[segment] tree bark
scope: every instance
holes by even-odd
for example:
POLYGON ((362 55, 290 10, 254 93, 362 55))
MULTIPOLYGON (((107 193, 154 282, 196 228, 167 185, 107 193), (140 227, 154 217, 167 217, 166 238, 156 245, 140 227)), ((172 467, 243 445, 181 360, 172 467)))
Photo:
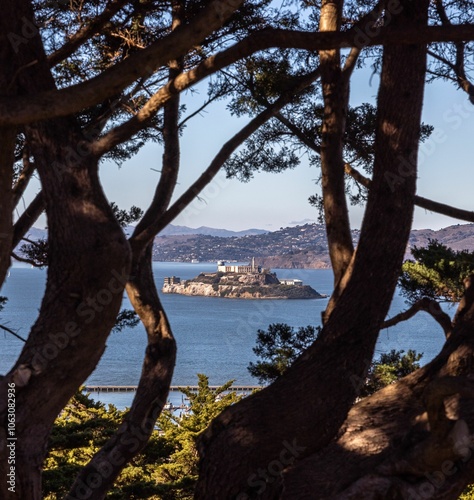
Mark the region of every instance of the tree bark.
MULTIPOLYGON (((358 248, 345 275, 347 282, 335 308, 317 340, 280 379, 267 388, 230 407, 214 420, 199 440, 200 464, 200 477, 196 493, 197 499, 212 498, 275 498, 281 493, 280 470, 328 445, 338 431, 351 407, 370 364, 379 330, 388 309, 396 284, 410 230, 416 186, 416 156, 418 145, 427 49, 423 46, 397 46, 385 47, 379 92, 373 187, 369 195, 358 248), (407 161, 411 167, 401 170, 407 161), (387 182, 398 178, 398 183, 387 182)), ((403 10, 392 21, 398 26, 425 26, 427 19, 427 1, 414 2, 402 1, 403 10)))
MULTIPOLYGON (((339 284, 351 260, 354 248, 353 247, 345 190, 343 151, 343 138, 345 130, 349 91, 349 81, 343 78, 340 63, 340 49, 319 52, 320 59, 321 77, 324 110, 320 151, 322 179, 321 185, 322 189, 325 221, 329 252, 334 276, 334 293, 339 295, 339 284)), ((343 4, 342 0, 325 0, 322 4, 320 18, 320 32, 339 31, 341 22, 343 4)))
MULTIPOLYGON (((15 490, 8 490, 5 479, 0 482, 0 497, 7 499, 41 499, 41 470, 50 431, 57 415, 96 366, 105 348, 105 343, 120 308, 124 286, 128 278, 130 262, 130 248, 116 220, 99 183, 97 159, 89 154, 74 119, 38 123, 27 130, 32 154, 35 159, 42 186, 49 230, 49 263, 46 288, 38 316, 20 356, 8 374, 0 380, 1 397, 0 402, 0 477, 6 478, 11 465, 6 460, 12 455, 6 444, 15 443, 15 490), (7 428, 7 388, 14 388, 14 430, 7 428)), ((21 49, 15 58, 20 69, 15 76, 19 91, 24 94, 32 94, 54 88, 54 83, 47 64, 40 37, 36 32, 21 49)), ((34 19, 31 3, 25 0, 13 3, 3 2, 2 18, 7 19, 13 33, 21 33, 25 20, 34 19)))
POLYGON ((133 265, 131 278, 127 284, 127 290, 130 300, 146 329, 148 341, 140 379, 132 405, 124 420, 117 431, 81 471, 75 481, 67 498, 87 498, 91 500, 100 500, 104 498, 118 476, 127 463, 145 447, 155 426, 156 421, 166 403, 176 358, 176 344, 167 318, 157 293, 152 270, 152 244, 150 244, 133 265))
POLYGON ((474 344, 472 336, 474 325, 474 310, 472 300, 462 322, 456 326, 439 355, 427 365, 395 383, 362 400, 351 409, 338 437, 331 444, 284 472, 284 499, 313 499, 315 490, 321 499, 332 498, 345 499, 409 498, 413 499, 430 498, 434 500, 456 499, 474 475, 471 437, 464 431, 474 428, 474 404, 472 396, 472 368, 474 360, 474 344), (443 424, 439 427, 429 416, 434 408, 443 424), (446 424, 448 433, 441 431, 446 424))

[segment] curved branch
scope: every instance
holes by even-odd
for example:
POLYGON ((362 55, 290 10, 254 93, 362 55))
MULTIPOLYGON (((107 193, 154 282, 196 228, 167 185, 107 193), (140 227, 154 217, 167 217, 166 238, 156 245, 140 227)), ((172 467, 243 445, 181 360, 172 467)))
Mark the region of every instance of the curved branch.
POLYGON ((23 168, 13 189, 13 207, 17 206, 19 201, 24 193, 32 176, 36 169, 35 164, 29 160, 29 152, 26 144, 23 151, 23 168))
MULTIPOLYGON (((161 175, 154 194, 153 200, 135 229, 132 236, 129 240, 136 258, 140 255, 145 246, 153 243, 153 239, 156 234, 152 231, 147 232, 148 238, 140 238, 139 235, 148 229, 164 212, 168 207, 177 182, 180 165, 179 113, 180 109, 180 94, 176 94, 164 105, 163 126, 163 138, 164 146, 161 175)), ((172 29, 177 29, 184 21, 185 16, 183 0, 175 0, 172 4, 172 29)), ((184 59, 180 58, 169 63, 169 79, 173 80, 183 71, 184 59)))
POLYGON ((381 328, 389 328, 403 321, 406 321, 411 318, 420 311, 424 311, 428 313, 439 323, 443 330, 447 339, 450 336, 453 326, 451 319, 448 314, 443 311, 437 301, 426 297, 424 297, 416 302, 407 310, 402 312, 387 320, 382 324, 381 328))
POLYGON ((253 119, 228 141, 221 148, 208 167, 201 175, 173 204, 154 225, 153 228, 156 234, 160 231, 187 207, 212 180, 219 171, 222 166, 236 149, 253 133, 262 125, 277 114, 280 110, 294 98, 295 94, 300 92, 310 85, 318 78, 320 73, 319 68, 299 79, 296 85, 253 119))
POLYGON ((153 277, 152 266, 152 244, 150 244, 132 269, 132 276, 126 286, 128 295, 133 306, 145 326, 148 340, 140 379, 131 408, 118 430, 81 471, 70 491, 68 498, 82 498, 83 486, 91 475, 106 470, 107 474, 102 474, 102 481, 96 484, 89 498, 102 498, 126 464, 145 447, 154 428, 156 420, 166 403, 176 358, 176 343, 164 310, 159 299, 153 277))
POLYGON ((64 89, 43 91, 32 96, 25 96, 7 99, 0 99, 0 124, 23 124, 61 116, 67 116, 97 104, 120 92, 139 78, 149 76, 159 67, 165 65, 169 60, 178 58, 222 26, 225 22, 238 8, 244 0, 213 0, 188 24, 182 26, 165 37, 154 42, 146 48, 139 51, 93 78, 87 81, 64 89))
MULTIPOLYGON (((474 212, 462 209, 448 205, 432 200, 416 195, 415 198, 415 205, 419 207, 457 219, 463 220, 469 222, 474 222, 474 212)), ((359 183, 367 188, 370 188, 371 180, 364 176, 357 170, 347 163, 345 165, 345 173, 350 176, 359 183)))
POLYGON ((106 6, 103 12, 90 21, 69 38, 67 42, 60 48, 47 57, 47 61, 50 66, 54 66, 71 55, 83 44, 91 37, 99 33, 107 24, 114 15, 118 13, 127 2, 127 0, 111 0, 106 6))
MULTIPOLYGON (((70 115, 103 101, 107 98, 120 92, 138 78, 149 76, 158 67, 163 65, 171 58, 176 58, 183 54, 192 46, 198 43, 210 33, 221 26, 227 16, 231 15, 240 4, 242 0, 227 0, 226 2, 215 0, 194 21, 112 67, 93 79, 64 89, 42 92, 32 96, 23 96, 10 99, 0 99, 0 125, 11 124, 24 124, 51 118, 70 115)), ((291 48, 314 51, 337 48, 365 47, 379 45, 402 44, 419 44, 437 42, 454 42, 474 39, 474 24, 446 26, 427 26, 421 29, 384 27, 376 36, 370 36, 364 32, 364 26, 357 25, 348 31, 331 33, 317 33, 268 28, 253 34, 229 49, 206 60, 194 70, 185 74, 189 77, 196 71, 200 72, 206 66, 205 75, 197 79, 192 78, 194 83, 243 57, 259 51, 274 47, 291 48)))
POLYGON ((45 201, 42 192, 40 191, 16 222, 13 227, 13 238, 11 246, 12 250, 16 248, 27 232, 33 225, 45 209, 45 201))

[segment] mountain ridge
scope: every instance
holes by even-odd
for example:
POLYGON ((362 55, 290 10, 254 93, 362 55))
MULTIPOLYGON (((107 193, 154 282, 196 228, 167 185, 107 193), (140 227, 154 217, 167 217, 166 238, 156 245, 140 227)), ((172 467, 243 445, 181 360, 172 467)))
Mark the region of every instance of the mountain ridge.
MULTIPOLYGON (((257 229, 237 231, 202 226, 198 228, 170 225, 155 238, 153 256, 154 261, 177 261, 181 262, 202 261, 216 261, 221 260, 247 262, 253 257, 258 258, 259 265, 269 268, 330 268, 330 263, 325 228, 322 224, 308 223, 306 224, 283 228, 276 231, 268 231, 257 229)), ((426 246, 431 238, 455 250, 467 250, 474 251, 474 224, 455 224, 438 230, 428 229, 411 230, 406 258, 410 256, 409 248, 426 246)), ((35 240, 46 236, 46 230, 33 228, 28 232, 28 237, 35 240)), ((358 240, 360 231, 356 229, 351 232, 355 245, 358 240)), ((125 230, 128 235, 134 230, 130 225, 125 230)))

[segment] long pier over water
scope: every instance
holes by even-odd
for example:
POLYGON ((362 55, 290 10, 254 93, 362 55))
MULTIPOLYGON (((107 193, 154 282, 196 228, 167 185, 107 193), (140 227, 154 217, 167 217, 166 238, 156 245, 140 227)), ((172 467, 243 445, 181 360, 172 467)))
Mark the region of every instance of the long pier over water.
MULTIPOLYGON (((116 385, 100 386, 91 386, 85 386, 85 390, 88 392, 135 392, 138 386, 120 386, 116 385)), ((262 386, 255 385, 247 385, 243 386, 233 386, 229 387, 226 391, 249 393, 262 388, 262 386)), ((180 386, 171 386, 169 391, 178 392, 183 388, 185 388, 195 392, 198 390, 198 386, 190 386, 182 385, 180 386)), ((212 390, 217 390, 220 386, 208 386, 212 390)))

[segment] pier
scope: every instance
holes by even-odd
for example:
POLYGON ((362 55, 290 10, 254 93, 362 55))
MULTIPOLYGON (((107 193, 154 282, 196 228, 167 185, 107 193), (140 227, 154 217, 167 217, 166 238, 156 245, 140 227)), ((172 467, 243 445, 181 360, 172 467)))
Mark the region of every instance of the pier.
MULTIPOLYGON (((98 393, 101 392, 134 392, 137 390, 137 386, 120 386, 116 385, 98 386, 94 386, 90 385, 84 387, 85 391, 98 393)), ((264 386, 252 385, 246 385, 244 386, 232 386, 227 389, 226 392, 230 391, 235 392, 250 393, 255 390, 262 389, 264 386)), ((170 392, 180 392, 184 388, 192 391, 197 392, 199 386, 190 386, 183 385, 179 386, 170 386, 170 392)), ((216 391, 220 386, 209 386, 210 389, 216 391)))

